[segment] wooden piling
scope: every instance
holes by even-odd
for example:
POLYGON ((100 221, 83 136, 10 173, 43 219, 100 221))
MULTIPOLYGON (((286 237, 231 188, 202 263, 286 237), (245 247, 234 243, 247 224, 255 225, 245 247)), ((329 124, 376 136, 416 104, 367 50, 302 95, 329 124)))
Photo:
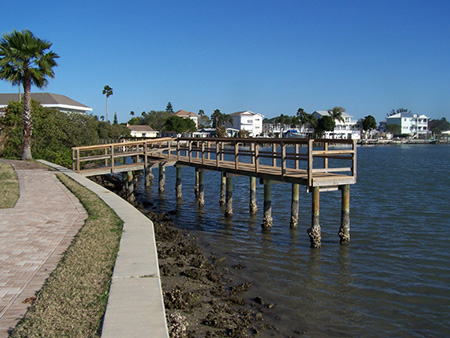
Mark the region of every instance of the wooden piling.
POLYGON ((257 209, 256 198, 256 177, 252 176, 250 178, 250 195, 249 208, 250 214, 256 214, 257 209))
POLYGON ((311 244, 311 248, 321 248, 321 228, 319 223, 320 197, 320 192, 319 187, 312 187, 312 221, 311 228, 308 229, 307 232, 310 238, 311 244))
POLYGON ((200 169, 198 172, 198 195, 197 202, 199 206, 204 206, 204 171, 200 169))
POLYGON ((344 185, 340 188, 342 193, 341 214, 341 224, 339 232, 340 244, 344 245, 349 244, 350 240, 350 185, 344 185))
POLYGON ((226 175, 223 171, 221 174, 221 185, 219 203, 221 205, 225 205, 226 201, 226 175))
POLYGON ((232 178, 231 176, 227 176, 226 179, 226 205, 225 216, 230 216, 233 214, 232 201, 232 178))
POLYGON ((165 188, 165 166, 163 164, 159 164, 159 192, 164 192, 165 188))
POLYGON ((152 170, 150 166, 146 166, 145 168, 144 166, 145 186, 146 186, 150 185, 152 182, 154 178, 154 176, 152 172, 152 170))
POLYGON ((299 210, 299 184, 292 183, 292 187, 291 210, 290 228, 292 229, 297 228, 298 224, 299 210))
POLYGON ((271 181, 267 180, 268 181, 264 181, 264 214, 262 226, 263 229, 267 229, 271 228, 273 224, 271 198, 271 185, 272 187, 271 181))
POLYGON ((175 188, 176 192, 176 197, 177 199, 181 199, 182 197, 182 189, 181 172, 181 167, 177 166, 176 169, 176 184, 175 188))
POLYGON ((198 199, 199 185, 199 169, 197 168, 195 168, 195 173, 194 190, 194 195, 196 199, 198 199))

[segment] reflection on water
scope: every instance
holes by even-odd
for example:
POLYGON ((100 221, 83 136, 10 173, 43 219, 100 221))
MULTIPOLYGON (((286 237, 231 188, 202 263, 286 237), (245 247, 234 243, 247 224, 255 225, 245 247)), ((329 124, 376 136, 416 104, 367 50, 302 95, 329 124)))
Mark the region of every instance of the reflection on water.
POLYGON ((244 270, 230 269, 237 281, 251 281, 255 284, 247 293, 248 297, 260 296, 268 303, 276 303, 275 309, 265 310, 265 314, 279 329, 282 336, 294 335, 296 329, 307 337, 328 336, 403 337, 450 336, 448 316, 450 309, 450 241, 448 195, 450 184, 450 150, 448 146, 417 145, 409 146, 364 147, 358 149, 358 184, 351 186, 351 242, 349 246, 339 246, 340 192, 321 193, 320 223, 322 227, 322 250, 310 250, 306 229, 310 226, 311 195, 300 193, 299 229, 289 229, 291 188, 289 184, 274 184, 272 190, 274 227, 269 231, 261 231, 263 203, 263 185, 257 185, 258 215, 249 215, 249 180, 246 176, 233 178, 233 217, 225 217, 223 207, 219 206, 220 175, 215 172, 205 172, 205 207, 198 207, 194 198, 194 169, 183 168, 183 199, 177 203, 175 196, 175 169, 166 168, 166 190, 159 195, 156 183, 146 189, 141 184, 137 197, 153 202, 155 210, 163 212, 172 211, 172 217, 179 228, 186 229, 198 238, 205 250, 227 258, 227 265, 243 264, 244 270))

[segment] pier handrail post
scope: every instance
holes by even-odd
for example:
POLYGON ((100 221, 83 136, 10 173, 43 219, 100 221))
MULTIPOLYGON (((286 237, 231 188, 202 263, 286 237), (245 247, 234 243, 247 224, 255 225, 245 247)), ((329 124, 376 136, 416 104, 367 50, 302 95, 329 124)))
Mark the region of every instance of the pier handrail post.
POLYGON ((147 141, 144 141, 144 167, 146 171, 147 169, 148 163, 147 152, 147 148, 148 144, 147 141))
POLYGON ((255 172, 258 173, 259 169, 259 144, 257 143, 255 143, 255 172))
POLYGON ((255 151, 255 141, 251 140, 253 141, 250 143, 251 161, 251 164, 254 164, 255 162, 255 155, 254 157, 255 151))
MULTIPOLYGON (((105 167, 109 166, 108 165, 108 158, 105 158, 105 167)), ((107 147, 105 147, 104 152, 105 157, 106 157, 108 152, 107 151, 107 147)))
POLYGON ((188 153, 189 163, 191 163, 191 159, 192 147, 192 141, 190 140, 186 141, 188 142, 188 153))
POLYGON ((80 151, 81 150, 77 149, 77 171, 79 174, 80 170, 80 151))
POLYGON ((357 172, 357 140, 353 140, 352 145, 352 149, 353 151, 352 156, 352 175, 356 180, 357 172))
POLYGON ((206 144, 206 150, 207 148, 206 152, 207 154, 206 153, 206 158, 209 160, 211 158, 210 149, 210 141, 207 141, 206 144))
POLYGON ((272 166, 275 167, 276 167, 276 143, 272 143, 272 166))
POLYGON ((281 149, 281 176, 284 177, 286 173, 286 146, 284 142, 282 142, 280 143, 281 149))
POLYGON ((295 169, 299 169, 299 145, 297 142, 295 145, 295 158, 296 156, 295 165, 295 169))
MULTIPOLYGON (((323 163, 324 169, 328 169, 328 158, 326 153, 323 159, 323 163)), ((328 142, 324 142, 324 151, 327 152, 328 150, 328 142)))
POLYGON ((238 170, 239 168, 239 143, 238 141, 234 141, 234 145, 235 161, 235 170, 238 170))
POLYGON ((177 161, 181 160, 180 159, 180 141, 181 140, 177 139, 176 154, 177 152, 177 161))
POLYGON ((111 173, 115 172, 114 171, 114 146, 112 143, 110 147, 111 149, 111 173))
POLYGON ((201 153, 202 165, 204 165, 205 159, 205 154, 204 141, 200 141, 201 147, 201 153))
POLYGON ((313 176, 312 178, 313 170, 313 147, 314 139, 309 139, 308 142, 308 169, 307 173, 308 179, 308 187, 312 187, 312 182, 313 176))
POLYGON ((216 167, 219 167, 220 165, 220 141, 216 141, 216 167))

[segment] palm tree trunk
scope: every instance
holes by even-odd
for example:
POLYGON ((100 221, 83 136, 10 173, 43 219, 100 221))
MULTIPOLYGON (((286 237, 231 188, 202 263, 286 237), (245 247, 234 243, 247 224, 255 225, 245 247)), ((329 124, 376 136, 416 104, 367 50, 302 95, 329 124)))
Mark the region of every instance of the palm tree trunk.
POLYGON ((31 82, 24 79, 24 113, 23 117, 24 129, 24 136, 23 149, 22 160, 32 160, 31 147, 31 137, 32 133, 31 116, 31 82))

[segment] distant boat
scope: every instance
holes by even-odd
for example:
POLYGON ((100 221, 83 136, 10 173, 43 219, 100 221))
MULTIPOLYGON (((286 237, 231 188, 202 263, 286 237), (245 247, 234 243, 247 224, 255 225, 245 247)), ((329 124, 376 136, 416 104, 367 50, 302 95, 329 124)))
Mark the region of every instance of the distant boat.
POLYGON ((284 138, 302 138, 302 135, 300 133, 297 129, 289 129, 291 130, 287 130, 283 135, 284 138))

